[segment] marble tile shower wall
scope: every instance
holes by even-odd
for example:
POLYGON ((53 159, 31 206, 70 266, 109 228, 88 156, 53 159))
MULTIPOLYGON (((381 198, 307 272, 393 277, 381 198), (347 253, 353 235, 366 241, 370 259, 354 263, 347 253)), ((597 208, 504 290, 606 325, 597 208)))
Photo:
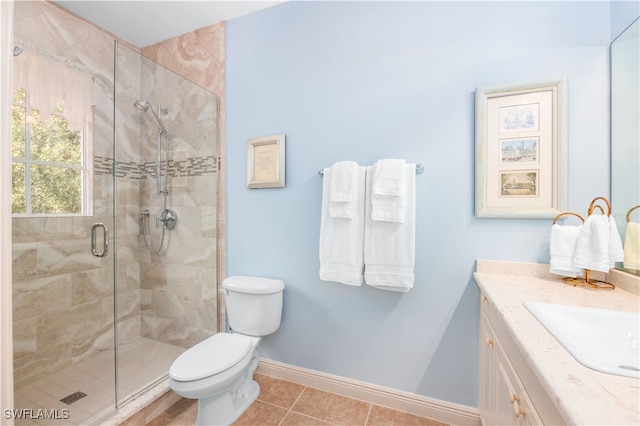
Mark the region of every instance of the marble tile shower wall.
POLYGON ((70 217, 66 218, 13 218, 13 309, 14 331, 14 379, 17 387, 66 367, 104 348, 105 344, 113 341, 113 307, 112 270, 109 259, 92 257, 88 249, 90 224, 98 220, 108 220, 108 217, 70 217))
MULTIPOLYGON (((223 171, 225 166, 225 113, 226 107, 225 46, 226 23, 223 22, 207 26, 142 49, 144 56, 149 58, 213 93, 218 96, 218 138, 215 144, 218 154, 218 166, 223 171)), ((226 277, 225 263, 226 230, 225 205, 225 173, 218 173, 217 178, 218 189, 217 204, 217 248, 218 268, 217 273, 219 283, 226 277)), ((218 317, 218 324, 224 324, 225 318, 224 301, 219 297, 217 309, 218 317)))
POLYGON ((143 249, 140 224, 140 211, 149 207, 155 215, 162 205, 155 191, 155 137, 152 129, 140 128, 151 121, 132 106, 143 90, 140 85, 150 68, 137 53, 125 47, 120 49, 115 125, 118 148, 115 160, 113 153, 113 36, 69 14, 48 2, 27 1, 15 3, 15 39, 23 45, 87 68, 94 78, 93 145, 94 162, 93 191, 94 216, 82 217, 13 218, 14 372, 16 387, 66 367, 99 351, 113 349, 113 259, 92 257, 89 250, 90 228, 94 222, 112 223, 113 197, 117 197, 115 227, 117 234, 118 335, 120 344, 143 336, 188 347, 216 331, 216 198, 218 155, 216 149, 217 101, 211 93, 198 94, 197 86, 169 80, 163 69, 151 79, 154 83, 144 89, 150 101, 163 103, 171 112, 163 119, 173 139, 170 154, 170 205, 178 214, 180 224, 170 233, 168 248, 156 257, 143 249), (155 99, 152 89, 156 86, 175 88, 163 98, 155 99), (114 195, 112 171, 116 165, 116 192, 114 195))
MULTIPOLYGON (((167 207, 175 211, 178 218, 177 226, 165 236, 166 248, 158 255, 152 255, 146 250, 141 257, 141 332, 143 336, 188 348, 217 332, 217 292, 216 281, 217 249, 216 220, 218 155, 217 148, 217 113, 218 103, 215 95, 152 61, 142 58, 141 92, 151 105, 167 111, 159 114, 168 133, 169 175, 168 183, 169 191, 167 207)), ((157 128, 150 116, 141 122, 140 156, 142 173, 140 197, 141 208, 150 210, 152 218, 160 215, 163 207, 162 196, 157 193, 155 161, 157 153, 157 128)), ((152 232, 156 235, 154 244, 157 248, 160 231, 152 227, 152 232)), ((166 146, 163 138, 162 151, 166 146)))

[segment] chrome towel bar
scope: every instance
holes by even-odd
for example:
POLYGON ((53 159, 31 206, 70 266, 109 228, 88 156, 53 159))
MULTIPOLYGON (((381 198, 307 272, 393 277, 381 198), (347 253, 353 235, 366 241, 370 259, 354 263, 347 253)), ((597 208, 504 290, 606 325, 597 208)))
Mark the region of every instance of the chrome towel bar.
MULTIPOLYGON (((423 164, 419 163, 417 163, 416 166, 416 174, 418 175, 423 173, 424 172, 424 168, 423 164)), ((324 176, 324 172, 322 168, 321 170, 318 171, 318 175, 322 178, 324 176)))

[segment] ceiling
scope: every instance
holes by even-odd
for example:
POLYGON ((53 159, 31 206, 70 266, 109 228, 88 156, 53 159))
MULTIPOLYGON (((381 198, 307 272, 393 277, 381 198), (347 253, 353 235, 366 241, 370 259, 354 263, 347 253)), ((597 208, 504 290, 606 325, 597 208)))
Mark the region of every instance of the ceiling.
POLYGON ((186 1, 154 0, 131 1, 127 0, 53 0, 56 4, 89 21, 101 27, 124 40, 138 47, 145 47, 192 31, 196 29, 249 14, 259 10, 273 6, 284 1, 266 1, 230 0, 226 1, 212 0, 186 1))

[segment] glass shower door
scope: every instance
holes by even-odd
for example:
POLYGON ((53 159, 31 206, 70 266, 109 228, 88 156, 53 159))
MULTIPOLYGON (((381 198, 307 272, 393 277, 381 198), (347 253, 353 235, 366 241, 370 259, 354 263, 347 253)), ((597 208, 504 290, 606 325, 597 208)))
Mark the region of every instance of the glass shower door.
POLYGON ((96 165, 94 157, 112 158, 114 153, 112 126, 113 106, 111 88, 102 84, 97 76, 112 72, 92 68, 99 60, 78 64, 82 55, 72 56, 84 46, 68 40, 62 28, 38 26, 34 16, 60 14, 42 2, 15 2, 15 40, 27 40, 20 54, 14 57, 14 88, 12 134, 13 186, 13 266, 12 289, 13 296, 15 424, 41 424, 53 421, 58 424, 87 424, 112 412, 115 406, 114 301, 114 257, 112 231, 114 227, 113 167, 107 161, 96 165))
POLYGON ((214 94, 121 44, 116 43, 115 78, 115 136, 118 149, 115 156, 116 196, 116 243, 118 250, 116 264, 117 398, 119 406, 155 383, 166 379, 171 364, 182 352, 217 332, 216 226, 217 176, 217 98, 214 94))
MULTIPOLYGON (((117 42, 115 46, 114 94, 116 120, 114 130, 118 148, 114 158, 116 198, 116 228, 115 237, 118 250, 116 266, 116 349, 117 367, 116 392, 118 407, 166 376, 170 364, 182 348, 175 347, 167 356, 162 351, 164 344, 148 337, 142 316, 149 303, 147 299, 143 282, 144 266, 150 255, 143 243, 142 211, 149 207, 142 207, 141 200, 147 192, 148 174, 156 171, 156 162, 145 163, 142 153, 156 146, 156 124, 151 113, 146 114, 135 106, 136 102, 147 99, 142 97, 141 90, 143 58, 140 54, 117 42)), ((156 221, 152 218, 151 228, 156 229, 156 221)), ((152 242, 157 246, 157 242, 154 236, 152 242)))

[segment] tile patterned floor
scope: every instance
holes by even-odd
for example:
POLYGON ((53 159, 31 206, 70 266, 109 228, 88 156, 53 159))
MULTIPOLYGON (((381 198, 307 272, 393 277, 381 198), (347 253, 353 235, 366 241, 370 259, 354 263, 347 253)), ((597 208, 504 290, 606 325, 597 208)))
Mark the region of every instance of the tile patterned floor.
MULTIPOLYGON (((426 418, 406 413, 365 402, 255 373, 255 379, 259 383, 261 391, 257 399, 232 426, 353 426, 357 425, 368 426, 445 426, 445 424, 426 418)), ((197 414, 197 404, 195 400, 182 399, 153 420, 148 426, 194 426, 197 414)))
MULTIPOLYGON (((115 406, 114 383, 114 356, 112 351, 104 351, 53 374, 21 387, 15 390, 15 405, 17 410, 24 410, 15 422, 16 426, 39 425, 83 425, 99 413, 112 410, 115 406), (69 404, 64 403, 59 400, 77 391, 84 392, 87 396, 69 404), (38 410, 49 410, 48 419, 38 410)), ((123 400, 164 376, 175 358, 185 350, 181 347, 170 345, 145 338, 141 338, 120 346, 118 356, 120 368, 118 392, 119 398, 123 400)))

